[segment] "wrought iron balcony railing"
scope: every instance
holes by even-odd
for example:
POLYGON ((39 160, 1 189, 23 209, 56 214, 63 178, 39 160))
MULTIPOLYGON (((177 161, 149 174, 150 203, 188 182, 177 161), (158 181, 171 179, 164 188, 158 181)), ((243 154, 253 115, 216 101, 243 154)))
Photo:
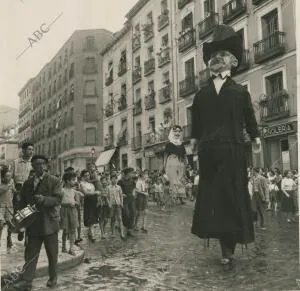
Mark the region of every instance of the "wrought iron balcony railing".
POLYGON ((170 54, 170 48, 168 47, 164 47, 166 48, 162 48, 158 54, 158 67, 160 68, 162 67, 171 61, 170 54))
POLYGON ((264 101, 260 101, 260 116, 262 121, 268 121, 285 117, 289 116, 290 113, 288 101, 289 96, 287 91, 283 90, 278 92, 277 93, 267 97, 264 101))
POLYGON ((138 35, 134 35, 132 41, 132 48, 133 52, 137 51, 140 47, 141 49, 141 38, 140 34, 136 34, 138 35))
POLYGON ((168 26, 169 22, 169 10, 167 9, 163 11, 162 14, 158 16, 158 31, 160 31, 167 26, 168 26))
POLYGON ((127 108, 127 104, 126 97, 127 96, 123 95, 122 96, 118 101, 119 105, 118 103, 118 110, 121 111, 126 109, 127 108))
POLYGON ((143 26, 144 36, 144 40, 145 44, 147 42, 154 37, 154 27, 153 23, 148 23, 143 26))
POLYGON ((162 87, 159 91, 159 103, 162 104, 169 102, 171 99, 171 86, 169 83, 169 85, 162 87))
POLYGON ((222 6, 223 18, 223 23, 226 24, 245 13, 247 11, 246 0, 232 0, 222 6))
POLYGON ((202 21, 198 24, 199 30, 199 39, 201 40, 208 36, 213 30, 215 26, 219 24, 219 17, 218 13, 213 12, 212 11, 208 17, 207 17, 202 21))
POLYGON ((127 70, 127 65, 126 61, 122 61, 119 63, 118 74, 119 77, 125 74, 127 70))
POLYGON ((139 66, 137 67, 136 65, 135 67, 132 74, 133 84, 134 84, 138 83, 141 79, 142 76, 141 75, 142 71, 141 73, 141 67, 139 66))
POLYGON ((260 41, 257 42, 253 45, 254 49, 254 59, 257 64, 261 63, 271 58, 275 57, 284 53, 285 51, 285 34, 284 32, 276 31, 270 35, 260 41))
POLYGON ((178 40, 178 49, 180 53, 196 45, 196 37, 195 30, 194 28, 190 28, 181 32, 180 32, 178 40))
POLYGON ((144 62, 144 76, 148 76, 149 75, 155 71, 155 58, 150 58, 150 59, 144 62))
POLYGON ((179 93, 180 97, 184 98, 185 97, 195 92, 196 91, 196 87, 195 76, 188 76, 183 80, 179 82, 179 93))
POLYGON ((149 110, 154 108, 156 107, 155 96, 155 92, 151 92, 150 94, 146 95, 145 100, 145 110, 149 110))

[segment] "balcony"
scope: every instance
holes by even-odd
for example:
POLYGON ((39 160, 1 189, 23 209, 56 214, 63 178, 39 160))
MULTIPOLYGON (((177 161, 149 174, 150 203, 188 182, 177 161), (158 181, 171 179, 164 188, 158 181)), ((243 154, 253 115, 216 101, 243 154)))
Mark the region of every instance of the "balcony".
POLYGON ((184 6, 193 1, 191 0, 178 0, 178 9, 180 10, 184 8, 184 6))
POLYGON ((188 28, 188 29, 183 31, 179 33, 178 45, 178 49, 180 53, 196 45, 196 38, 195 29, 193 28, 188 28))
POLYGON ((183 126, 183 130, 182 137, 183 135, 183 140, 186 141, 190 140, 191 136, 191 124, 190 124, 183 126))
POLYGON ((112 84, 113 82, 113 77, 114 76, 110 75, 106 78, 105 83, 105 85, 108 86, 112 84))
POLYGON ((142 75, 141 77, 141 67, 139 66, 135 66, 133 71, 132 76, 133 84, 134 84, 138 83, 141 79, 142 75))
POLYGON ((123 61, 119 63, 118 74, 119 77, 125 74, 127 70, 127 66, 126 61, 123 61))
POLYGON ((151 23, 143 25, 144 39, 145 44, 147 42, 154 37, 154 27, 153 23, 151 23))
POLYGON ((19 118, 23 118, 21 117, 25 116, 25 114, 31 110, 31 106, 29 106, 31 105, 27 106, 20 112, 19 117, 19 118))
POLYGON ((207 68, 199 72, 199 87, 202 88, 204 86, 206 86, 210 77, 210 70, 207 68))
POLYGON ((273 95, 269 96, 264 100, 260 101, 260 116, 262 121, 269 121, 282 118, 289 116, 289 109, 288 100, 289 96, 287 91, 286 90, 282 90, 273 95))
POLYGON ((163 47, 165 48, 161 48, 159 53, 158 54, 158 67, 160 68, 167 64, 171 61, 170 54, 170 48, 168 47, 163 47))
POLYGON ((157 132, 150 132, 146 134, 144 134, 143 139, 143 146, 146 147, 152 146, 152 145, 160 143, 167 142, 170 130, 170 128, 163 128, 161 131, 157 132))
POLYGON ((142 100, 140 99, 134 103, 133 114, 135 116, 136 116, 142 113, 142 100))
POLYGON ((252 4, 254 5, 258 5, 266 1, 267 0, 252 0, 252 4))
POLYGON ((155 97, 155 93, 154 91, 150 93, 151 94, 146 95, 145 100, 145 110, 150 110, 155 108, 156 106, 155 97))
POLYGON ((171 99, 171 86, 169 83, 169 85, 162 87, 159 91, 159 104, 164 104, 170 101, 171 99))
POLYGON ((137 150, 141 148, 142 146, 142 136, 140 135, 141 136, 137 136, 133 138, 132 139, 132 148, 133 150, 137 150))
POLYGON ((196 87, 195 76, 190 76, 179 82, 179 96, 182 97, 182 98, 194 93, 195 93, 196 89, 196 87))
POLYGON ((201 40, 208 36, 212 32, 215 27, 215 26, 219 24, 219 17, 218 13, 211 12, 209 16, 207 17, 202 21, 198 24, 199 30, 199 39, 201 40))
POLYGON ((167 26, 168 26, 169 22, 169 11, 167 8, 165 11, 164 10, 160 16, 158 16, 158 31, 160 31, 167 26))
POLYGON ((109 103, 109 104, 106 105, 105 110, 105 115, 107 118, 113 115, 114 114, 113 105, 109 103))
POLYGON ((223 23, 226 24, 235 19, 243 14, 247 11, 247 8, 245 0, 231 0, 231 1, 224 5, 223 5, 222 9, 223 15, 223 23))
POLYGON ((127 108, 127 104, 126 97, 125 95, 122 95, 120 99, 118 101, 119 105, 118 106, 118 110, 121 111, 125 110, 127 108))
POLYGON ((233 74, 234 75, 238 74, 247 70, 250 68, 250 59, 249 50, 244 50, 242 57, 241 63, 240 64, 238 68, 233 74))
POLYGON ((141 38, 140 34, 137 34, 133 36, 132 44, 132 48, 133 52, 134 52, 141 48, 141 38))
POLYGON ((262 40, 257 42, 253 45, 254 49, 254 57, 255 63, 259 64, 269 59, 280 55, 284 53, 285 51, 285 34, 284 32, 276 31, 276 32, 263 39, 262 40))
POLYGON ((144 76, 147 76, 151 74, 155 71, 155 58, 150 58, 150 59, 144 62, 144 76))

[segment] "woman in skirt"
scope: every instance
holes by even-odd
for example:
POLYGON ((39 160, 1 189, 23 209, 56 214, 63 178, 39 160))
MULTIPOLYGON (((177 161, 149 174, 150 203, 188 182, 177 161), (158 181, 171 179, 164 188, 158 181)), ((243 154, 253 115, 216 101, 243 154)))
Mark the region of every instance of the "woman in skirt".
POLYGON ((293 222, 291 221, 296 222, 295 213, 296 215, 296 209, 295 201, 296 201, 295 197, 297 194, 296 192, 297 186, 293 178, 293 174, 292 171, 287 171, 284 178, 282 179, 281 184, 281 189, 283 194, 282 199, 282 204, 281 208, 282 212, 286 213, 287 222, 289 223, 293 222))
POLYGON ((98 218, 97 207, 97 197, 100 193, 101 192, 95 190, 95 186, 92 183, 88 182, 90 178, 90 174, 87 170, 83 170, 81 173, 81 181, 79 186, 80 190, 84 195, 84 226, 88 228, 88 237, 90 241, 95 242, 95 240, 93 230, 93 225, 97 223, 98 218))

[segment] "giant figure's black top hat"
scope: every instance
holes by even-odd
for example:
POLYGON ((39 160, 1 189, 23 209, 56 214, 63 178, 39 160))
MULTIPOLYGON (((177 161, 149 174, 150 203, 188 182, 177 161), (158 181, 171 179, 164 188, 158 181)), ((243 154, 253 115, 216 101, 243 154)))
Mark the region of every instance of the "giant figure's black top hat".
MULTIPOLYGON (((236 57, 238 61, 238 67, 240 64, 242 59, 243 51, 243 41, 242 37, 237 34, 231 26, 225 25, 217 25, 213 32, 213 38, 212 42, 207 42, 203 44, 203 60, 207 66, 209 61, 212 53, 219 51, 228 51, 236 57)), ((237 70, 237 67, 232 69, 237 70)))

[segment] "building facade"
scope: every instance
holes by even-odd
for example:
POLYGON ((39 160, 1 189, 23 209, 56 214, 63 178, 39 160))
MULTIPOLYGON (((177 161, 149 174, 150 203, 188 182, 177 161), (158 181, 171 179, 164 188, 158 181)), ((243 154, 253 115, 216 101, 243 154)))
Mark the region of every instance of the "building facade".
POLYGON ((0 140, 0 164, 3 165, 12 165, 14 160, 19 157, 19 152, 18 141, 15 139, 2 139, 4 140, 0 140))
POLYGON ((19 98, 19 114, 18 123, 19 127, 18 132, 18 140, 20 144, 31 139, 31 128, 32 106, 32 85, 34 80, 32 77, 25 85, 20 91, 18 94, 19 98))
MULTIPOLYGON (((109 64, 113 59, 119 60, 121 47, 128 47, 128 40, 131 40, 132 46, 128 51, 131 64, 128 62, 126 82, 131 82, 128 100, 132 98, 133 105, 126 108, 128 130, 126 136, 132 142, 123 146, 129 162, 122 162, 122 152, 118 156, 117 166, 121 168, 128 164, 136 168, 163 169, 163 153, 171 124, 180 124, 183 128, 183 135, 190 165, 197 166, 197 158, 192 155, 190 144, 191 130, 191 106, 196 92, 207 83, 210 74, 202 59, 203 42, 211 41, 214 27, 218 24, 229 24, 235 29, 243 40, 244 48, 243 58, 239 68, 232 77, 240 84, 246 87, 250 92, 261 134, 263 151, 259 154, 252 153, 252 147, 249 137, 245 133, 248 165, 285 169, 297 169, 297 165, 296 58, 295 18, 295 1, 269 0, 154 0, 140 0, 127 14, 126 33, 104 51, 104 70, 111 72, 109 64), (129 118, 130 111, 134 117, 129 118)), ((110 140, 110 133, 117 134, 121 129, 120 114, 116 113, 104 121, 108 136, 106 140, 110 140), (109 128, 113 120, 115 125, 109 128)), ((120 90, 120 79, 115 72, 104 88, 104 97, 113 96, 113 90, 120 90)), ((119 91, 115 92, 119 96, 119 91)))
POLYGON ((75 31, 52 59, 42 69, 33 80, 32 87, 32 139, 35 145, 35 152, 46 154, 50 160, 51 171, 55 174, 63 172, 64 168, 70 166, 80 170, 86 168, 87 162, 93 160, 100 151, 103 138, 102 103, 102 57, 99 53, 113 38, 113 33, 100 28, 99 30, 85 30, 75 31))
POLYGON ((297 117, 296 106, 296 54, 295 29, 295 1, 267 0, 233 0, 227 1, 203 0, 197 1, 177 0, 178 56, 179 92, 178 106, 179 114, 179 124, 185 124, 185 139, 190 139, 191 107, 194 93, 205 85, 209 77, 209 73, 202 59, 202 46, 204 42, 210 41, 213 29, 218 24, 229 24, 237 31, 243 39, 244 47, 244 53, 242 63, 233 78, 248 89, 251 95, 257 119, 260 127, 263 144, 263 151, 259 154, 253 154, 251 150, 251 143, 248 144, 248 164, 252 165, 272 168, 277 167, 283 170, 297 168, 297 132, 296 123, 297 117))

